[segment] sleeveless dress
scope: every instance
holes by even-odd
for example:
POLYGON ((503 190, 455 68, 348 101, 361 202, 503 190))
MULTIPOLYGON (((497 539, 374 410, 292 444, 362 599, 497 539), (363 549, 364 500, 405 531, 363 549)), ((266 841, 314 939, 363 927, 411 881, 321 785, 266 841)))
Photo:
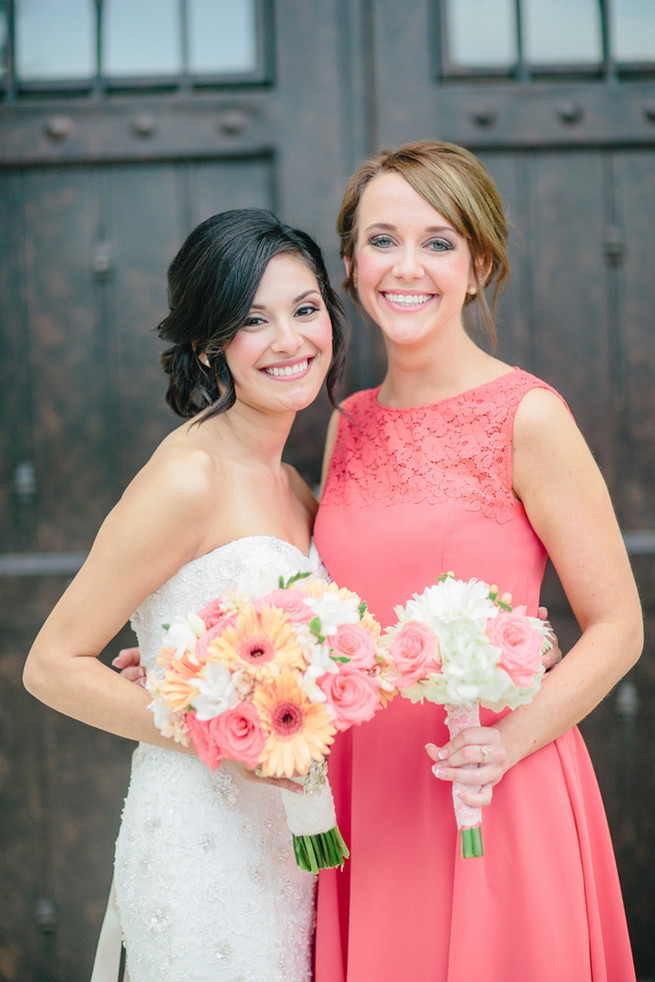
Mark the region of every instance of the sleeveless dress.
MULTIPOLYGON (((448 741, 443 707, 398 699, 364 726, 339 735, 330 758, 330 775, 340 827, 352 854, 343 872, 321 871, 317 907, 316 982, 474 982, 630 982, 635 976, 614 856, 596 777, 577 727, 510 769, 494 789, 492 804, 482 810, 484 858, 461 859, 450 785, 433 777, 424 745, 448 741)), ((514 605, 524 604, 536 615, 547 553, 512 490, 512 429, 516 410, 526 391, 549 385, 516 369, 487 384, 431 406, 392 410, 377 403, 378 388, 357 393, 345 402, 338 435, 315 528, 315 541, 331 577, 362 595, 384 626, 395 622, 394 608, 450 570, 460 579, 479 578, 512 594, 514 605)), ((482 709, 483 726, 499 718, 482 709)))
MULTIPOLYGON (((132 982, 306 982, 310 979, 316 877, 297 868, 279 789, 247 780, 225 762, 214 773, 196 757, 142 743, 136 750, 116 848, 115 875, 117 901, 127 952, 127 971, 132 982)), ((233 541, 187 564, 143 603, 132 618, 145 668, 154 667, 164 623, 202 608, 209 600, 236 586, 261 594, 260 575, 266 571, 288 577, 300 571, 326 576, 314 546, 308 558, 292 544, 266 536, 254 536, 233 541)))

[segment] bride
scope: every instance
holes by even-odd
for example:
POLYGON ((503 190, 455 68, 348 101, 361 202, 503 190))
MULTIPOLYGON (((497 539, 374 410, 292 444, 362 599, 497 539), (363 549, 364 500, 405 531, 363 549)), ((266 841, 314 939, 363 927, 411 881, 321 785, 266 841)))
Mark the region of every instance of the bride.
POLYGON ((97 657, 131 616, 145 668, 153 668, 164 623, 202 607, 208 600, 237 585, 256 591, 261 569, 270 566, 286 578, 300 571, 321 575, 322 566, 310 539, 316 504, 308 485, 280 458, 297 411, 313 402, 325 380, 332 401, 346 350, 340 303, 330 285, 320 251, 307 234, 283 225, 269 212, 247 208, 215 215, 192 231, 168 270, 170 312, 159 327, 160 336, 172 345, 161 358, 169 379, 167 401, 187 421, 165 438, 103 523, 85 564, 46 621, 29 652, 24 674, 25 687, 48 706, 89 724, 138 742, 116 850, 116 893, 131 982, 305 981, 310 978, 315 877, 297 869, 278 788, 297 787, 288 781, 258 778, 239 764, 225 763, 213 774, 194 753, 160 734, 147 707, 151 696, 98 661, 97 657))

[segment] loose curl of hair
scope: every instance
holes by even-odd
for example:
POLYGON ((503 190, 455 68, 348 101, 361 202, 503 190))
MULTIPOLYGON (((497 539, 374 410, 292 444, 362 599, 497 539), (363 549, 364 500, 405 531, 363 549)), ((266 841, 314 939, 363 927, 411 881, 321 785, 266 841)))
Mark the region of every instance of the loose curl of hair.
POLYGON ((472 256, 477 292, 475 296, 467 294, 464 305, 478 301, 482 319, 494 346, 496 339, 494 315, 499 289, 503 283, 508 284, 510 273, 507 253, 508 227, 499 192, 481 161, 465 148, 445 142, 426 140, 408 144, 394 150, 384 151, 362 163, 348 181, 336 227, 341 240, 341 256, 348 260, 348 274, 342 286, 357 303, 354 256, 358 233, 357 217, 362 194, 372 179, 388 172, 398 173, 437 211, 445 217, 459 235, 466 239, 472 256), (485 296, 484 287, 494 282, 491 310, 485 296))
POLYGON ((159 336, 173 345, 161 354, 162 367, 169 377, 166 401, 179 416, 189 418, 203 412, 202 422, 230 409, 236 401, 235 385, 225 357, 225 350, 246 320, 262 277, 271 259, 281 254, 299 257, 315 276, 332 324, 333 355, 326 379, 327 393, 333 405, 337 406, 335 389, 344 368, 348 328, 342 303, 331 285, 320 248, 307 233, 281 223, 270 211, 255 208, 224 211, 205 220, 191 232, 170 265, 168 271, 168 315, 157 327, 159 336), (210 365, 203 364, 198 357, 204 352, 210 365))

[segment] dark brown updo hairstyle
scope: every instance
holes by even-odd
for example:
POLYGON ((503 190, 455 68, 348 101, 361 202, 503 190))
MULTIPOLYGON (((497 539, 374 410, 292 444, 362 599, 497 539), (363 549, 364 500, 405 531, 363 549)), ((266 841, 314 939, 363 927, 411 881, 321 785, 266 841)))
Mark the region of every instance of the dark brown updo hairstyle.
POLYGON ((343 287, 357 301, 357 293, 354 277, 356 272, 353 260, 358 233, 357 221, 359 204, 364 190, 373 178, 389 172, 398 173, 437 211, 446 218, 458 234, 465 238, 472 256, 477 292, 474 296, 467 294, 465 304, 478 302, 480 314, 493 344, 496 339, 494 313, 500 285, 509 281, 509 266, 507 253, 508 227, 499 192, 481 161, 467 149, 446 142, 425 140, 405 145, 390 151, 384 151, 362 163, 349 180, 337 223, 337 229, 341 239, 341 256, 351 261, 343 287), (494 287, 491 310, 486 300, 484 288, 494 281, 494 287))
POLYGON ((161 356, 162 367, 170 377, 166 400, 178 415, 188 418, 204 412, 203 421, 228 410, 236 400, 234 382, 224 355, 225 350, 246 320, 262 277, 271 259, 282 254, 299 257, 315 276, 332 324, 333 356, 326 380, 327 393, 336 407, 335 389, 343 369, 347 343, 347 324, 342 304, 331 285, 320 249, 311 237, 302 231, 283 224, 269 211, 251 208, 226 211, 208 218, 190 233, 168 269, 168 294, 169 314, 158 326, 159 337, 173 344, 161 356), (208 367, 198 359, 203 352, 209 362, 208 367))

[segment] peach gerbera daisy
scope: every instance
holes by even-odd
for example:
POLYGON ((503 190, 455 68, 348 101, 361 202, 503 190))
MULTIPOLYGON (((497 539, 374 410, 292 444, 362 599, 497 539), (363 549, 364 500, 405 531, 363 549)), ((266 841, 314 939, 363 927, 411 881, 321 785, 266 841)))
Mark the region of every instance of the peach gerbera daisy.
POLYGON ((253 604, 249 603, 242 608, 234 626, 229 626, 208 644, 210 659, 217 658, 232 670, 244 669, 257 680, 267 680, 273 678, 282 668, 296 668, 304 671, 306 664, 301 646, 286 613, 274 607, 264 606, 258 614, 253 604))
POLYGON ((157 686, 169 708, 174 712, 186 710, 194 697, 198 694, 199 690, 193 683, 197 676, 199 668, 198 663, 190 659, 186 652, 179 658, 172 658, 163 678, 157 686))
POLYGON ((334 739, 335 729, 330 720, 324 703, 312 703, 298 685, 295 673, 287 670, 280 673, 265 690, 259 690, 253 698, 253 703, 259 714, 267 740, 260 759, 262 771, 265 776, 288 777, 306 773, 312 761, 320 761, 327 752, 334 739))

